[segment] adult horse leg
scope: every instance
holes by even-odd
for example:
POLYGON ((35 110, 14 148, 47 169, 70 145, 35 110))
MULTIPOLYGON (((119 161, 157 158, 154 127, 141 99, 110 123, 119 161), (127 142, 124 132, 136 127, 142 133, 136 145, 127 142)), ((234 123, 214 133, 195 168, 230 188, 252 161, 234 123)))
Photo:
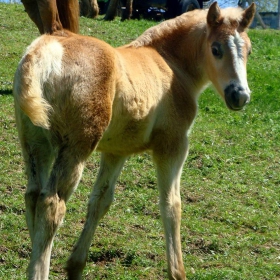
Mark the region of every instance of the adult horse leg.
MULTIPOLYGON (((58 0, 56 1, 59 17, 59 18, 64 29, 68 29, 70 31, 74 33, 78 33, 79 31, 79 1, 75 0, 58 0)), ((95 0, 96 3, 97 5, 97 0, 95 0)))
POLYGON ((41 190, 36 203, 34 224, 31 259, 28 269, 28 275, 29 279, 44 280, 48 279, 51 252, 54 236, 60 224, 61 224, 66 211, 66 203, 72 193, 78 184, 81 177, 85 161, 90 153, 88 149, 76 143, 74 146, 69 144, 70 141, 59 146, 57 156, 47 183, 41 190))
POLYGON ((124 164, 126 157, 116 156, 111 154, 103 153, 102 152, 100 168, 98 176, 89 200, 86 222, 81 235, 78 241, 75 246, 74 250, 67 263, 67 267, 68 277, 69 280, 78 280, 82 279, 82 272, 86 262, 88 252, 93 236, 98 224, 99 220, 105 215, 109 208, 113 200, 114 192, 114 186, 124 164))
POLYGON ((36 0, 22 0, 22 2, 24 6, 25 10, 30 18, 35 24, 39 30, 40 34, 43 34, 44 32, 44 28, 43 24, 39 10, 39 8, 36 0))
POLYGON ((67 29, 77 34, 79 30, 79 5, 78 1, 74 0, 52 0, 48 1, 44 0, 21 0, 24 6, 26 11, 33 22, 35 23, 41 34, 48 33, 52 33, 58 30, 67 29))
POLYGON ((172 147, 172 151, 162 151, 158 150, 153 153, 153 158, 156 165, 160 198, 160 209, 164 227, 166 244, 168 267, 168 273, 169 279, 180 280, 186 279, 185 274, 182 257, 180 233, 181 215, 180 181, 183 165, 187 155, 188 144, 187 143, 187 139, 181 143, 176 142, 177 148, 172 147))
POLYGON ((26 11, 33 22, 35 23, 41 34, 48 33, 52 33, 57 30, 62 30, 63 28, 59 18, 58 10, 57 9, 56 0, 48 0, 50 1, 42 0, 22 0, 22 2, 24 6, 26 11))
POLYGON ((37 3, 42 21, 44 29, 44 33, 48 33, 52 34, 54 32, 58 30, 62 30, 63 28, 61 21, 60 21, 56 0, 47 0, 49 1, 43 0, 37 0, 37 3))

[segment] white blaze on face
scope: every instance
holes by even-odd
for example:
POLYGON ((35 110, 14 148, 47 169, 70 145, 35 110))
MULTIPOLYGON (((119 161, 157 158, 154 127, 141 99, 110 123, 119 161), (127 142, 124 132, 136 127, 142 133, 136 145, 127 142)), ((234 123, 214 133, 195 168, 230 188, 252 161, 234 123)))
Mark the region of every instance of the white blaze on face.
POLYGON ((234 70, 237 76, 237 80, 233 81, 234 82, 238 85, 245 89, 245 91, 249 93, 250 91, 248 86, 247 79, 246 69, 244 61, 244 53, 243 48, 245 43, 243 39, 242 39, 237 31, 236 31, 234 36, 230 36, 228 41, 228 45, 231 51, 233 62, 233 64, 234 70))

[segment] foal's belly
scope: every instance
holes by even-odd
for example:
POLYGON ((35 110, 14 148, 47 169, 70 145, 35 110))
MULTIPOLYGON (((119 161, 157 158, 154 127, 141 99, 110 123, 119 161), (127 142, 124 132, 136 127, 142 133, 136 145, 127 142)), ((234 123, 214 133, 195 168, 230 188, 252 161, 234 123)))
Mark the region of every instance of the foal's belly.
POLYGON ((98 144, 97 149, 99 151, 105 152, 122 155, 129 155, 134 153, 138 153, 146 150, 150 148, 151 144, 152 126, 151 122, 148 122, 144 120, 138 121, 133 120, 126 122, 122 122, 122 120, 118 120, 117 122, 111 122, 98 144))

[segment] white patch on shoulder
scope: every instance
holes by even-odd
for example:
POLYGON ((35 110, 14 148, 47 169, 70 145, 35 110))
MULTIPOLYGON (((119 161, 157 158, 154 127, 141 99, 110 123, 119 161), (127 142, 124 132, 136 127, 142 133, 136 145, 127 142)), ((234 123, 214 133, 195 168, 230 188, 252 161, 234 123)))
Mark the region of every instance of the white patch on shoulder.
POLYGON ((242 39, 237 31, 236 31, 234 36, 229 36, 228 45, 231 51, 233 60, 233 64, 235 69, 235 71, 238 77, 238 81, 237 81, 244 89, 249 90, 247 80, 246 68, 245 67, 243 53, 243 48, 245 43, 243 39, 242 39))

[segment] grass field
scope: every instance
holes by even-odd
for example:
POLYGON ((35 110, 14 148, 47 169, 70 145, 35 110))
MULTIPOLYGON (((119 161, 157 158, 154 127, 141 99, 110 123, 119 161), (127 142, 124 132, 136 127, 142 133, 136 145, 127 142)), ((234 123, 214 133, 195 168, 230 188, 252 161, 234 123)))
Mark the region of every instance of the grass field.
MULTIPOLYGON (((182 244, 184 261, 188 279, 197 280, 224 279, 269 280, 280 279, 280 91, 280 31, 270 30, 250 30, 249 34, 252 41, 253 51, 248 63, 248 79, 252 94, 252 102, 241 112, 231 113, 211 89, 207 90, 202 96, 199 104, 200 110, 190 138, 190 153, 185 165, 181 184, 182 204, 182 244)), ((163 231, 158 208, 158 195, 154 168, 149 155, 142 154, 129 158, 117 183, 115 200, 107 216, 102 220, 90 249, 88 261, 83 279, 167 279, 163 231)), ((12 81, 16 67, 27 45, 38 36, 38 31, 28 18, 21 5, 0 4, 0 184, 0 279, 15 280, 24 279, 30 253, 30 243, 24 216, 24 195, 26 180, 23 174, 23 163, 18 142, 13 112, 12 81)), ((50 279, 66 279, 63 267, 78 236, 84 223, 87 201, 99 164, 99 154, 94 154, 88 163, 79 187, 68 204, 68 211, 63 225, 57 234, 52 255, 50 279)), ((147 28, 157 23, 147 21, 110 22, 81 18, 81 33, 98 37, 115 46, 127 43, 135 38, 147 28)))

